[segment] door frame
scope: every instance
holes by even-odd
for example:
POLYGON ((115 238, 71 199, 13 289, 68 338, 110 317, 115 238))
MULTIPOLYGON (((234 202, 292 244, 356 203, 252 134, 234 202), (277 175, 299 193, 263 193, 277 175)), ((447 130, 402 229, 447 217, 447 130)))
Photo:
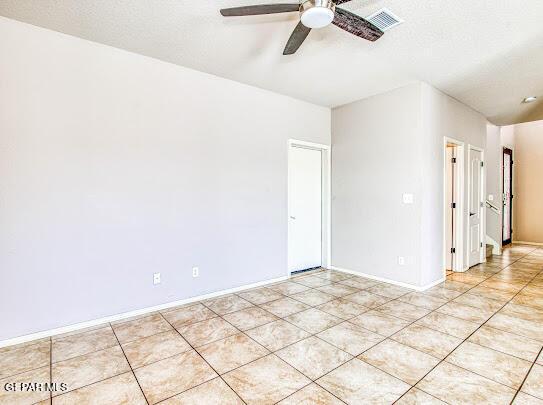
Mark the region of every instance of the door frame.
POLYGON ((456 139, 448 137, 444 137, 443 148, 443 232, 443 249, 442 254, 443 260, 443 276, 446 277, 446 251, 447 247, 446 240, 447 224, 446 211, 448 202, 447 201, 447 144, 453 144, 456 146, 457 158, 455 174, 456 183, 455 184, 455 194, 457 202, 457 208, 455 212, 455 238, 454 242, 455 246, 455 254, 453 271, 458 272, 464 271, 464 214, 464 190, 465 174, 464 153, 465 143, 456 139))
POLYGON ((291 239, 289 223, 290 209, 290 175, 291 167, 290 163, 291 155, 291 151, 293 147, 302 148, 321 151, 321 156, 322 160, 321 165, 322 170, 321 175, 322 183, 321 190, 322 194, 321 199, 321 224, 322 228, 321 233, 321 266, 328 268, 331 266, 331 171, 330 145, 316 143, 293 139, 288 139, 287 148, 287 213, 286 217, 287 237, 287 254, 286 269, 287 275, 290 275, 288 261, 290 250, 290 243, 291 239))
POLYGON ((501 223, 501 245, 502 247, 508 244, 511 244, 513 240, 513 154, 514 152, 512 148, 506 147, 504 146, 502 149, 502 154, 501 159, 502 163, 501 180, 502 198, 501 223), (506 150, 510 156, 510 195, 509 219, 510 231, 510 237, 507 243, 503 239, 504 210, 503 205, 503 201, 505 193, 504 184, 504 178, 503 174, 505 169, 504 162, 504 155, 506 154, 506 150))
MULTIPOLYGON (((469 253, 469 247, 471 242, 470 238, 469 223, 469 205, 471 201, 471 157, 471 151, 473 150, 481 153, 481 161, 484 165, 480 168, 481 172, 481 180, 480 184, 482 201, 481 209, 480 230, 480 240, 482 241, 483 245, 480 250, 479 264, 486 262, 486 218, 486 205, 484 202, 486 198, 485 189, 486 191, 486 175, 485 152, 482 148, 469 144, 468 145, 468 208, 465 213, 466 217, 466 223, 468 228, 467 237, 467 250, 469 253)), ((471 268, 470 257, 468 253, 467 258, 467 268, 471 268)))

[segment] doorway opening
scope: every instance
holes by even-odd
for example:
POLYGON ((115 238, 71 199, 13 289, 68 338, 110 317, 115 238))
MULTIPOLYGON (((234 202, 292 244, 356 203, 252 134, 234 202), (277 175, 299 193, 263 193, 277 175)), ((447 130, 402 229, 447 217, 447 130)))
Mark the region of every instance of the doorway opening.
POLYGON ((319 267, 330 267, 330 167, 329 146, 294 140, 289 140, 288 149, 288 273, 298 272, 319 267))
POLYGON ((503 192, 502 227, 502 246, 504 246, 512 243, 513 225, 512 219, 513 205, 513 151, 508 148, 503 148, 502 165, 502 187, 503 192))
POLYGON ((463 206, 464 162, 463 158, 464 154, 464 143, 450 138, 445 138, 444 147, 444 256, 444 261, 443 265, 445 274, 448 274, 454 271, 463 271, 463 229, 462 212, 463 206))
POLYGON ((468 267, 474 266, 485 261, 485 216, 484 189, 484 150, 470 145, 468 153, 469 171, 469 185, 468 189, 469 195, 468 239, 469 241, 468 245, 469 249, 468 254, 468 267))

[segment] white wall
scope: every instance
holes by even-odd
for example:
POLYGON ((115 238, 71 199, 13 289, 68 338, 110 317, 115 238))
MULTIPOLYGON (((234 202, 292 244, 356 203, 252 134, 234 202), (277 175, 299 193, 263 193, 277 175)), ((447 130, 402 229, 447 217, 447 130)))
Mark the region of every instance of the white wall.
POLYGON ((487 177, 486 181, 487 199, 492 195, 494 200, 492 202, 500 211, 499 215, 490 209, 486 209, 486 233, 498 246, 501 251, 502 235, 502 216, 501 211, 503 207, 502 200, 502 175, 501 171, 502 159, 502 151, 501 128, 487 122, 486 149, 486 171, 487 177))
POLYGON ((330 144, 330 110, 149 58, 2 18, 0 18, 0 270, 1 340, 281 276, 287 273, 287 138, 330 144), (157 271, 162 273, 162 285, 152 286, 152 274, 157 271), (193 280, 191 267, 200 266, 200 277, 193 280))
POLYGON ((468 268, 468 222, 469 218, 468 191, 468 151, 470 145, 484 149, 486 141, 486 118, 481 114, 427 84, 422 83, 422 103, 424 126, 422 142, 422 176, 423 180, 422 231, 421 285, 426 285, 442 276, 444 225, 443 221, 444 209, 443 199, 444 181, 443 171, 444 167, 443 157, 444 137, 452 138, 464 143, 464 183, 463 226, 464 254, 463 261, 464 269, 468 268))
MULTIPOLYGON (((424 83, 416 83, 399 89, 340 107, 332 110, 332 262, 334 266, 420 287, 429 285, 443 278, 444 198, 443 172, 444 136, 465 142, 465 170, 467 175, 467 156, 468 144, 484 148, 486 133, 486 120, 482 115, 424 83), (414 193, 414 204, 406 205, 402 203, 402 193, 414 193), (398 265, 398 256, 406 257, 406 266, 398 265)), ((467 247, 467 180, 465 186, 465 250, 467 247)))
POLYGON ((332 114, 332 262, 334 266, 400 282, 415 285, 420 284, 421 214, 421 133, 422 129, 421 102, 421 84, 414 84, 333 109, 332 114), (402 193, 414 193, 414 205, 405 205, 402 201, 402 193), (398 256, 405 256, 406 266, 398 266, 398 256))

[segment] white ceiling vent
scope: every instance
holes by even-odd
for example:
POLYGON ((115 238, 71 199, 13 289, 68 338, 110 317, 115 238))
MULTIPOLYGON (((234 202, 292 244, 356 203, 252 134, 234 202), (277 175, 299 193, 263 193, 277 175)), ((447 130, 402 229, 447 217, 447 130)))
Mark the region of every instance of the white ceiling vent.
POLYGON ((378 11, 365 18, 373 24, 383 31, 386 31, 404 22, 405 21, 394 14, 386 8, 383 8, 378 11))

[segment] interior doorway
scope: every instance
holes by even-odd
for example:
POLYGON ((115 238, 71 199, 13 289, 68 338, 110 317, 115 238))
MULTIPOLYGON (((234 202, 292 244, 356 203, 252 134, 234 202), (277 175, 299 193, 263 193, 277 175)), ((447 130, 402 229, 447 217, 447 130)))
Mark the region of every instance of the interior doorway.
POLYGON ((464 143, 450 138, 445 138, 444 145, 444 255, 443 266, 445 272, 459 271, 463 271, 463 223, 462 212, 463 208, 464 170, 464 143))
POLYGON ((328 265, 329 251, 329 187, 330 183, 329 174, 329 151, 328 146, 292 140, 289 142, 288 181, 288 269, 289 273, 328 265))
POLYGON ((468 267, 471 267, 484 261, 484 251, 484 194, 484 163, 483 150, 470 145, 468 154, 469 164, 469 203, 468 232, 469 238, 468 267))
POLYGON ((512 242, 513 226, 512 220, 513 190, 513 151, 508 148, 503 148, 503 154, 502 177, 503 181, 502 185, 503 189, 503 194, 502 227, 502 246, 510 244, 512 242))

